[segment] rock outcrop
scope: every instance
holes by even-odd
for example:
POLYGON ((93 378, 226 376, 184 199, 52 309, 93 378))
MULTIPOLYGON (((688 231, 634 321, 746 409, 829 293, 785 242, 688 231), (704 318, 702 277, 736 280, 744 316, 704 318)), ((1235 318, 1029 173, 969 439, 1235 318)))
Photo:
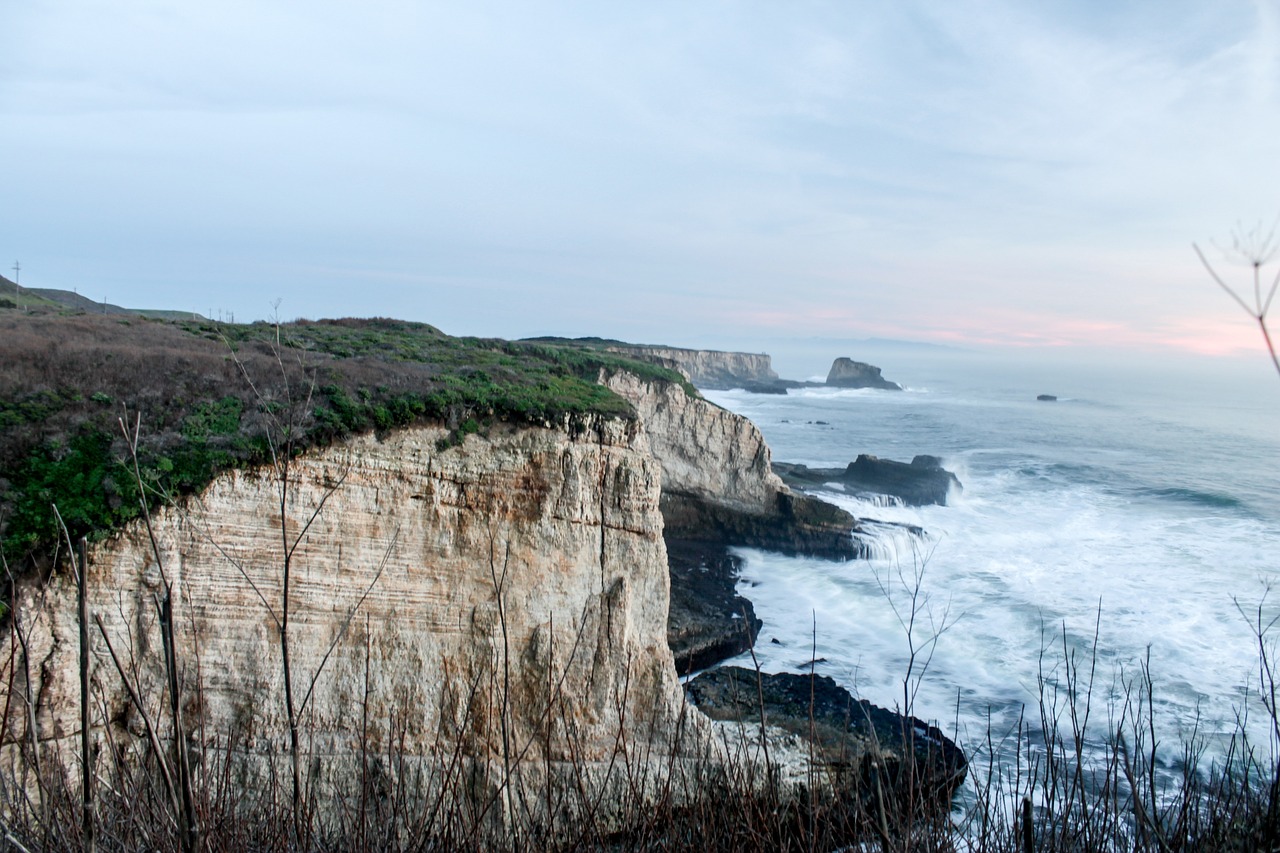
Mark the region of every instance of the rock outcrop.
POLYGON ((751 602, 736 592, 742 562, 725 547, 708 543, 666 538, 671 584, 671 594, 667 636, 678 673, 685 675, 714 665, 751 649, 762 625, 751 602))
POLYGON ((844 388, 867 388, 889 390, 902 390, 900 384, 883 379, 881 368, 865 363, 852 360, 846 357, 838 357, 833 363, 826 380, 826 385, 844 388))
POLYGON ((678 370, 699 389, 724 390, 755 385, 770 387, 780 379, 771 366, 771 356, 763 354, 634 345, 615 345, 607 348, 611 351, 648 361, 654 361, 678 370))
POLYGON ((949 493, 962 490, 962 485, 955 474, 943 468, 939 457, 919 454, 909 464, 865 454, 861 454, 845 468, 810 468, 802 464, 774 462, 773 469, 785 482, 797 488, 814 488, 833 483, 840 484, 847 492, 891 496, 908 505, 920 506, 933 504, 946 505, 949 493))
MULTIPOLYGON (((495 428, 442 450, 445 428, 427 427, 357 438, 293 460, 283 521, 292 552, 288 621, 295 695, 306 695, 307 751, 334 777, 365 747, 380 755, 393 747, 407 761, 465 760, 472 768, 470 789, 501 790, 505 759, 518 752, 527 774, 566 765, 603 767, 616 752, 620 730, 658 755, 674 746, 684 706, 666 638, 668 578, 659 507, 661 472, 637 423, 591 417, 556 428, 495 428)), ((247 765, 268 768, 288 753, 280 645, 283 559, 280 479, 269 469, 224 474, 184 508, 163 510, 153 519, 159 562, 138 523, 88 550, 89 608, 104 624, 92 637, 93 736, 103 751, 141 742, 142 725, 108 653, 104 633, 117 653, 137 661, 136 687, 153 704, 163 695, 164 670, 153 599, 166 576, 174 587, 178 653, 186 680, 188 730, 234 739, 247 765)), ((42 748, 66 754, 80 727, 75 584, 68 569, 18 589, 8 630, 20 625, 25 655, 6 655, 0 682, 21 687, 34 703, 30 718, 18 696, 7 702, 0 758, 23 749, 33 733, 42 748)))
MULTIPOLYGON (((876 790, 872 774, 879 774, 882 785, 899 793, 927 798, 935 807, 944 806, 965 778, 968 763, 960 748, 935 727, 913 717, 903 716, 855 698, 827 676, 789 673, 760 673, 739 667, 725 666, 703 673, 686 685, 690 698, 703 713, 716 720, 750 723, 765 719, 771 728, 788 732, 803 740, 811 739, 814 761, 819 767, 838 768, 850 781, 847 792, 871 798, 876 790)), ((809 769, 807 762, 791 771, 797 775, 809 769)))

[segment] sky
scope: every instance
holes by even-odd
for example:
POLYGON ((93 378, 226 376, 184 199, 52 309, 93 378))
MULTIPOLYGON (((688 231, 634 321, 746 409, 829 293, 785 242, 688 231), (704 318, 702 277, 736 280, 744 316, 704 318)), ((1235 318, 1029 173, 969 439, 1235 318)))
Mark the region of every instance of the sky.
POLYGON ((1228 251, 1235 230, 1270 232, 1280 220, 1280 0, 845 0, 841 2, 374 2, 226 0, 216 3, 26 0, 0 3, 0 271, 26 286, 61 288, 129 307, 169 307, 224 318, 389 316, 429 322, 452 334, 605 336, 645 342, 764 350, 784 339, 894 338, 965 346, 1030 349, 1115 347, 1153 353, 1258 351, 1257 327, 1211 280, 1191 247, 1197 242, 1228 283, 1248 285, 1251 271, 1228 251))

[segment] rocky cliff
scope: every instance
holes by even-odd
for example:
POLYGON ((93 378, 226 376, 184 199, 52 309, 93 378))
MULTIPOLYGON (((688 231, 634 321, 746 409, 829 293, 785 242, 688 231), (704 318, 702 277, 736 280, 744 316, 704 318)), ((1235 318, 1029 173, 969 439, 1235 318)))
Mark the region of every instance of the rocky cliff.
MULTIPOLYGON (((288 753, 281 660, 283 534, 294 542, 288 618, 295 695, 310 694, 305 713, 308 754, 335 759, 317 772, 341 775, 341 757, 396 748, 400 756, 429 762, 460 755, 478 774, 469 785, 500 790, 504 764, 518 754, 525 767, 602 766, 632 739, 661 754, 673 746, 683 706, 665 635, 668 581, 659 504, 661 473, 636 422, 590 417, 554 428, 503 428, 440 450, 445 429, 426 427, 356 438, 293 461, 282 519, 280 481, 270 469, 224 474, 187 506, 156 515, 157 560, 139 523, 88 550, 89 606, 117 653, 134 664, 138 691, 159 709, 164 673, 153 598, 167 576, 175 590, 178 657, 183 667, 189 731, 237 745, 250 764, 288 753)), ((11 686, 2 750, 10 761, 34 734, 44 749, 67 755, 79 730, 75 583, 65 567, 43 582, 18 588, 9 630, 19 629, 25 654, 8 655, 0 681, 11 686), (33 715, 23 709, 22 695, 31 697, 33 715)), ((93 631, 93 736, 103 753, 145 730, 108 653, 103 633, 93 631)))
POLYGON ((770 383, 779 380, 778 374, 771 368, 771 356, 764 354, 644 346, 614 345, 607 347, 610 351, 649 361, 655 361, 678 370, 696 386, 705 389, 721 389, 740 388, 753 383, 770 383))
POLYGON ((833 363, 826 380, 827 385, 846 388, 870 388, 886 390, 902 390, 901 385, 883 378, 881 368, 866 363, 855 361, 846 357, 838 357, 833 363))
POLYGON ((786 553, 849 559, 862 553, 855 537, 856 521, 847 512, 812 498, 792 493, 772 470, 770 450, 755 424, 706 400, 688 396, 679 385, 669 382, 645 380, 624 371, 602 376, 602 382, 633 405, 650 438, 650 447, 662 466, 662 510, 667 536, 708 539, 732 545, 768 548, 786 553))
POLYGON ((848 559, 861 553, 862 544, 855 538, 856 521, 844 511, 816 499, 792 493, 771 470, 771 452, 754 423, 705 400, 687 395, 678 383, 643 379, 628 372, 604 373, 600 380, 634 406, 662 470, 661 506, 672 581, 668 639, 680 673, 707 667, 750 648, 759 625, 750 602, 736 593, 739 559, 728 551, 728 546, 761 547, 784 552, 848 559))

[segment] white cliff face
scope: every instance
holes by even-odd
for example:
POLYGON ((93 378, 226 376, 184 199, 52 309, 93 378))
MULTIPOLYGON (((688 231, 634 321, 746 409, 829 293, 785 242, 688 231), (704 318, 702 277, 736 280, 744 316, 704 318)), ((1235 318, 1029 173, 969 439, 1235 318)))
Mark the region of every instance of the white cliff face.
MULTIPOLYGON (((682 712, 681 695, 666 638, 668 579, 659 503, 660 471, 637 424, 595 418, 583 430, 501 427, 441 452, 442 428, 414 428, 379 439, 365 435, 297 459, 292 464, 283 515, 287 541, 293 543, 289 623, 295 697, 310 693, 304 716, 309 751, 326 755, 359 752, 362 736, 375 753, 393 744, 409 756, 462 755, 485 759, 516 750, 532 761, 603 761, 617 748, 620 729, 669 740, 682 712)), ((283 550, 280 482, 271 470, 225 473, 187 507, 160 512, 153 520, 164 570, 175 590, 178 656, 184 671, 188 731, 224 738, 234 732, 247 755, 281 754, 287 744, 280 638, 283 550)), ((39 740, 68 747, 80 724, 75 583, 66 569, 43 582, 20 589, 8 630, 20 625, 29 654, 9 656, 0 680, 11 692, 3 751, 11 754, 29 737, 22 699, 28 675, 39 740)), ((89 550, 89 609, 101 619, 117 653, 138 660, 139 683, 159 712, 163 665, 152 597, 162 586, 145 528, 138 524, 89 550)), ((97 628, 93 632, 94 727, 100 743, 107 729, 143 732, 97 628)))
POLYGON ((619 372, 601 378, 606 386, 627 400, 635 407, 648 435, 653 453, 661 462, 664 491, 703 498, 728 507, 755 513, 775 511, 777 493, 789 491, 771 469, 771 452, 759 430, 751 421, 702 399, 689 397, 677 383, 646 381, 630 373, 619 372))
POLYGON ((650 361, 658 361, 667 364, 680 372, 696 386, 703 388, 723 388, 740 387, 743 381, 765 382, 779 379, 778 374, 771 368, 771 357, 766 354, 635 346, 631 347, 615 346, 608 350, 650 361))

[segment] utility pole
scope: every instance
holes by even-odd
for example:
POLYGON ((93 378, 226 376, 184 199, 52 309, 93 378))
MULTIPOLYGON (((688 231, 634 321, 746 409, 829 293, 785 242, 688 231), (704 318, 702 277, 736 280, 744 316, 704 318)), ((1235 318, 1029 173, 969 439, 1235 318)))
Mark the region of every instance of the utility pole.
POLYGON ((20 271, 21 267, 19 262, 16 259, 12 268, 15 274, 15 297, 18 307, 22 308, 20 277, 20 271))

